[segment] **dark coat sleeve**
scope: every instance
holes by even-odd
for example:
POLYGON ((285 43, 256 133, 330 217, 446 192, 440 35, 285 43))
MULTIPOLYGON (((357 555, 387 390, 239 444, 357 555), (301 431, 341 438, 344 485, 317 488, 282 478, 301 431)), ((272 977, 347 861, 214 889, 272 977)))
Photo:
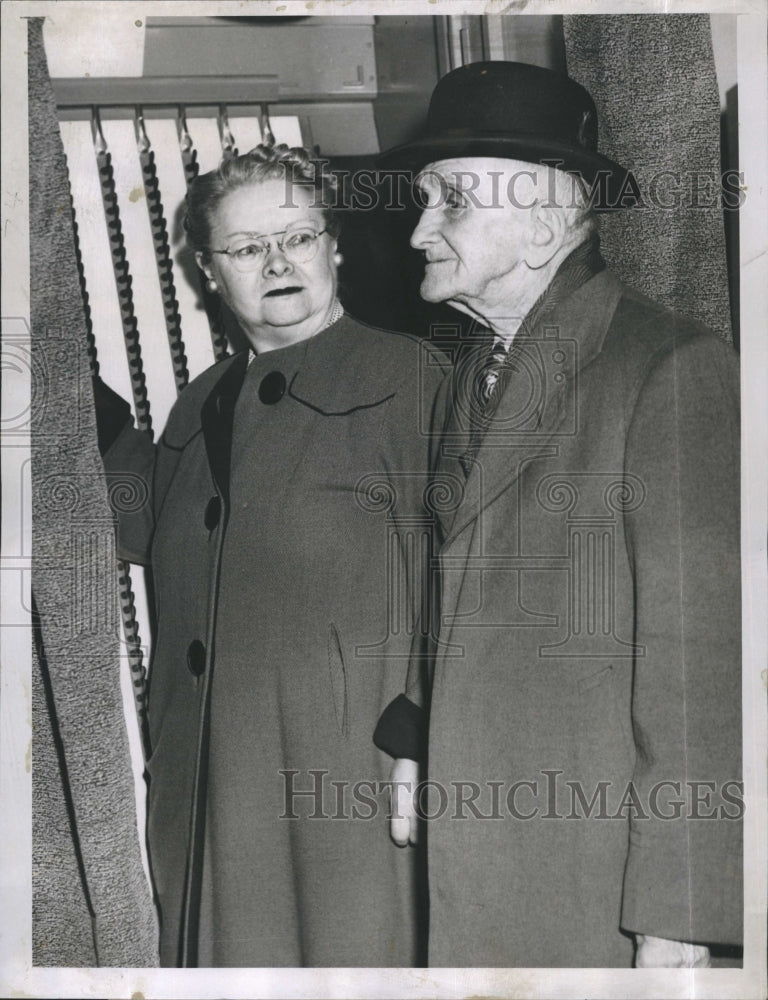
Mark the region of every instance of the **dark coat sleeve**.
POLYGON ((130 404, 97 376, 92 381, 99 451, 103 460, 108 486, 110 504, 117 520, 117 555, 123 560, 144 565, 148 564, 154 522, 152 512, 152 486, 156 456, 156 449, 150 434, 137 430, 134 425, 130 404))
POLYGON ((374 735, 375 744, 394 758, 407 758, 422 762, 426 759, 430 694, 434 667, 434 639, 438 626, 440 580, 436 562, 439 543, 438 516, 442 496, 447 495, 435 474, 439 449, 450 395, 450 376, 446 365, 436 385, 434 377, 419 390, 422 403, 422 424, 429 429, 424 458, 426 463, 430 485, 425 492, 426 499, 425 512, 430 521, 432 564, 421 577, 421 590, 418 596, 419 624, 414 634, 404 692, 390 703, 380 717, 374 735))
POLYGON ((129 404, 99 378, 93 378, 93 388, 99 446, 107 477, 110 503, 117 520, 117 554, 120 559, 140 565, 149 565, 156 518, 187 442, 200 431, 200 403, 220 372, 213 366, 184 391, 172 409, 164 433, 156 445, 151 435, 135 427, 129 404))
POLYGON ((627 545, 635 581, 636 641, 644 650, 636 661, 632 708, 636 761, 633 781, 640 802, 652 806, 644 815, 630 814, 630 839, 624 883, 622 922, 623 929, 683 941, 734 943, 741 941, 742 907, 741 810, 740 485, 738 409, 738 367, 735 353, 711 336, 694 336, 680 347, 657 356, 638 396, 627 438, 626 470, 644 483, 645 499, 627 519, 627 545))
POLYGON ((154 525, 152 503, 153 483, 157 454, 157 449, 150 435, 133 427, 132 422, 125 425, 103 456, 112 508, 117 518, 117 553, 119 558, 132 563, 148 566, 154 525))

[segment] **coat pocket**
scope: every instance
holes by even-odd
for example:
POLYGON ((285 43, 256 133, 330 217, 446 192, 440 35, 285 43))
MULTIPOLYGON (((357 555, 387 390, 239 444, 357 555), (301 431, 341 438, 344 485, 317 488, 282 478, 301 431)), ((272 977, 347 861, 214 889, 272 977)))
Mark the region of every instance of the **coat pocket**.
POLYGON ((347 673, 341 640, 335 624, 331 622, 328 633, 328 657, 331 691, 338 734, 343 738, 347 738, 349 734, 349 694, 347 673))
POLYGON ((612 680, 613 674, 613 665, 603 666, 595 672, 579 679, 578 684, 579 693, 583 694, 603 684, 612 680))

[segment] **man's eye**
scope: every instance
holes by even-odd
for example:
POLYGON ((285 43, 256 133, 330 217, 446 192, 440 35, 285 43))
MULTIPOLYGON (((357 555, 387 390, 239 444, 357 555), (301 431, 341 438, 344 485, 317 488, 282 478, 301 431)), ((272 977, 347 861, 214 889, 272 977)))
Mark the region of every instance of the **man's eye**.
POLYGON ((453 210, 459 210, 465 207, 464 199, 460 195, 450 192, 446 195, 445 202, 446 207, 453 210))
POLYGON ((261 256, 263 256, 267 250, 266 246, 262 244, 248 244, 233 251, 233 255, 239 259, 243 260, 261 256))
POLYGON ((414 188, 414 197, 417 207, 424 209, 428 207, 429 203, 429 198, 426 192, 420 188, 414 188))

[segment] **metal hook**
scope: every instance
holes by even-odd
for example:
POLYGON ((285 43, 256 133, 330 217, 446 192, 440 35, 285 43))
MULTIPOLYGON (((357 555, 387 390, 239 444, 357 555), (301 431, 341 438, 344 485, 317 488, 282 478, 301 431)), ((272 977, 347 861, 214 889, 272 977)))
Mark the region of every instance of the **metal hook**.
POLYGON ((151 149, 151 144, 148 136, 146 130, 142 107, 138 105, 135 109, 134 124, 138 149, 140 154, 146 154, 151 149))
POLYGON ((265 104, 261 104, 261 122, 262 144, 270 147, 275 145, 275 137, 272 131, 269 116, 268 106, 265 104))
POLYGON ((100 116, 98 108, 95 105, 91 107, 91 122, 92 134, 95 150, 98 156, 107 153, 108 147, 103 134, 100 116))
POLYGON ((227 159, 237 155, 237 150, 235 146, 235 139, 230 127, 226 107, 222 103, 218 110, 218 127, 223 157, 227 159))
POLYGON ((193 146, 192 138, 188 130, 186 115, 186 107, 179 104, 177 118, 177 129, 181 151, 182 153, 186 153, 190 152, 193 146))

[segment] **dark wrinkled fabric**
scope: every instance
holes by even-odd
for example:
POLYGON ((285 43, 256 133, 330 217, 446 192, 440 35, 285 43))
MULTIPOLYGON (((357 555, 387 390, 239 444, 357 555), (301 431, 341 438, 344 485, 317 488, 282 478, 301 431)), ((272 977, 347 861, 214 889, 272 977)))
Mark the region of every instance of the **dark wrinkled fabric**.
MULTIPOLYGON (((420 962, 419 936, 426 926, 419 900, 416 852, 398 850, 389 839, 386 787, 392 760, 372 742, 378 716, 403 685, 422 598, 423 542, 432 518, 429 496, 432 407, 444 373, 441 361, 414 338, 368 328, 346 316, 314 338, 257 356, 247 368, 238 354, 200 375, 180 396, 159 444, 152 477, 152 509, 120 521, 121 550, 153 562, 158 626, 149 693, 150 756, 149 849, 162 918, 161 962, 219 966, 407 966, 420 962), (190 859, 196 893, 185 955, 178 950, 184 926, 185 883, 190 859), (190 845, 190 816, 194 812, 201 859, 190 845), (284 382, 280 397, 263 389, 284 382)), ((111 474, 140 469, 148 458, 147 435, 127 428, 104 459, 111 474)))
MULTIPOLYGON (((705 329, 660 307, 603 271, 565 299, 551 315, 557 335, 528 346, 538 365, 521 366, 508 382, 458 504, 442 516, 440 639, 430 687, 416 664, 406 690, 414 703, 429 706, 428 772, 434 794, 426 805, 430 911, 430 966, 630 967, 633 956, 632 932, 685 941, 739 943, 742 923, 742 845, 737 798, 741 769, 741 700, 738 361, 734 351, 705 329), (690 782, 713 782, 706 805, 693 806, 690 782), (664 782, 677 782, 684 809, 676 817, 664 782), (521 399, 541 415, 529 425, 521 399)), ((457 461, 461 414, 453 413, 438 470, 448 484, 463 476, 457 461)))

